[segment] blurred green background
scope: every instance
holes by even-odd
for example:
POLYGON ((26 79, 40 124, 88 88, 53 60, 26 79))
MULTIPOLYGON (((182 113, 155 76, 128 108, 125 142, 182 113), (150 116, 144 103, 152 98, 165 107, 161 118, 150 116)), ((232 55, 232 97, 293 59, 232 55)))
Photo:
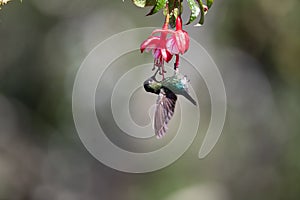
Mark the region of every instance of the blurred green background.
POLYGON ((212 152, 204 160, 197 160, 197 154, 203 137, 198 137, 189 150, 174 164, 164 169, 148 174, 129 174, 118 172, 103 165, 90 155, 79 140, 72 117, 71 101, 72 89, 76 73, 82 61, 95 45, 112 35, 131 28, 155 26, 162 26, 162 13, 149 17, 144 17, 148 10, 135 7, 130 1, 92 0, 83 1, 77 0, 25 0, 21 3, 14 0, 0 10, 0 194, 0 200, 55 199, 61 200, 88 199, 98 199, 151 200, 155 199, 178 200, 186 199, 221 200, 285 199, 296 200, 300 199, 300 125, 300 73, 298 53, 300 53, 300 2, 296 0, 281 1, 277 0, 251 1, 230 0, 224 1, 216 1, 206 17, 205 25, 200 28, 186 27, 191 36, 204 46, 220 68, 224 81, 228 98, 228 112, 223 134, 212 152))

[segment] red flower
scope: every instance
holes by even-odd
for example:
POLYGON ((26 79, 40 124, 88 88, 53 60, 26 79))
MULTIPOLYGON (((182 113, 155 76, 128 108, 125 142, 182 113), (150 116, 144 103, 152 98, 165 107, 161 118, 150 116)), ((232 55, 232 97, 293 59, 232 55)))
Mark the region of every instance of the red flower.
POLYGON ((166 46, 167 46, 167 50, 170 51, 171 54, 183 54, 187 51, 189 47, 189 43, 190 39, 188 34, 186 31, 182 30, 182 20, 180 16, 178 16, 176 20, 176 30, 168 40, 166 46))
POLYGON ((164 65, 164 61, 168 62, 172 59, 173 55, 168 51, 166 46, 168 34, 171 33, 172 35, 174 31, 169 30, 168 27, 168 21, 166 18, 166 21, 162 29, 158 29, 152 32, 151 36, 142 43, 140 47, 141 52, 145 51, 149 52, 151 49, 154 59, 154 64, 153 71, 155 67, 156 66, 160 68, 160 73, 164 80, 164 72, 165 74, 164 65), (154 35, 160 33, 158 37, 154 35))
POLYGON ((144 51, 149 52, 151 49, 154 58, 154 62, 155 66, 161 67, 163 65, 163 61, 169 62, 172 58, 172 56, 170 52, 166 49, 166 38, 167 36, 163 29, 157 29, 159 30, 155 30, 150 37, 141 44, 140 49, 143 54, 144 51), (160 38, 159 36, 153 36, 154 32, 161 32, 160 38))
POLYGON ((154 66, 162 67, 161 73, 165 72, 163 68, 164 66, 164 61, 169 62, 175 54, 176 58, 175 65, 174 64, 176 70, 179 65, 179 54, 183 54, 187 51, 189 47, 189 43, 190 39, 188 33, 182 29, 182 20, 179 15, 176 20, 176 31, 168 29, 168 23, 165 23, 162 29, 158 29, 153 31, 150 37, 143 42, 140 47, 142 54, 144 51, 149 52, 151 49, 154 59, 154 66), (155 35, 159 34, 159 36, 155 35))

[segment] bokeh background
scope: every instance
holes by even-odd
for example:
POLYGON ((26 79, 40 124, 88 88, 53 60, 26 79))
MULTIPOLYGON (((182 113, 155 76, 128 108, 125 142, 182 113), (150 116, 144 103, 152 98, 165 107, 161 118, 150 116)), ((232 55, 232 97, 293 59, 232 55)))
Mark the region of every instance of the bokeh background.
POLYGON ((146 174, 128 174, 116 171, 103 165, 89 154, 80 141, 73 122, 71 104, 72 89, 77 70, 85 57, 97 44, 112 35, 125 30, 139 27, 162 26, 162 13, 149 17, 144 17, 148 10, 136 8, 129 0, 124 2, 120 0, 72 0, 23 0, 23 4, 14 0, 0 10, 0 200, 7 200, 47 200, 102 199, 109 200, 122 199, 127 200, 154 199, 171 200, 194 199, 213 200, 240 200, 279 199, 298 200, 300 196, 300 125, 300 73, 298 53, 300 53, 300 2, 296 0, 281 1, 277 0, 251 1, 232 0, 216 1, 206 17, 205 25, 201 28, 185 27, 192 37, 205 47, 219 67, 224 80, 228 97, 228 112, 223 134, 212 152, 203 160, 197 160, 198 150, 203 138, 201 134, 183 156, 171 166, 158 171, 146 174))

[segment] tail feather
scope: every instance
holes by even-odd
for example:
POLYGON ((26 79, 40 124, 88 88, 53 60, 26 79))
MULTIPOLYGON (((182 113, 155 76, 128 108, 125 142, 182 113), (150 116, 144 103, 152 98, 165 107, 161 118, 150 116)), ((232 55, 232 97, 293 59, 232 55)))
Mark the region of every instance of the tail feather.
POLYGON ((193 105, 197 106, 197 104, 195 100, 187 93, 183 93, 185 94, 182 94, 185 98, 189 100, 193 105))

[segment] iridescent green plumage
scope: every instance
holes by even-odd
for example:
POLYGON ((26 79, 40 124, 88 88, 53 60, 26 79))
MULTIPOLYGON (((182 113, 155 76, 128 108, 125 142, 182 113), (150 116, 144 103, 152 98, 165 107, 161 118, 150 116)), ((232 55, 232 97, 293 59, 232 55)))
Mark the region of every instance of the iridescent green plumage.
POLYGON ((167 77, 161 81, 157 81, 155 77, 156 74, 144 82, 144 87, 147 92, 153 93, 159 95, 156 104, 156 109, 155 113, 154 122, 155 133, 158 138, 161 138, 165 133, 167 129, 167 125, 174 113, 176 104, 177 98, 176 94, 182 95, 195 105, 197 105, 195 101, 188 93, 188 81, 186 76, 182 76, 178 74, 173 75, 175 76, 167 77))
POLYGON ((183 76, 179 74, 175 74, 174 76, 168 77, 161 81, 160 82, 155 79, 155 77, 152 77, 146 81, 145 80, 144 86, 146 90, 146 91, 151 92, 157 94, 159 94, 161 88, 166 88, 171 91, 175 94, 181 95, 185 97, 192 103, 195 105, 196 105, 196 103, 194 99, 189 95, 188 90, 188 81, 186 76, 183 76), (150 88, 147 91, 146 87, 150 88))

